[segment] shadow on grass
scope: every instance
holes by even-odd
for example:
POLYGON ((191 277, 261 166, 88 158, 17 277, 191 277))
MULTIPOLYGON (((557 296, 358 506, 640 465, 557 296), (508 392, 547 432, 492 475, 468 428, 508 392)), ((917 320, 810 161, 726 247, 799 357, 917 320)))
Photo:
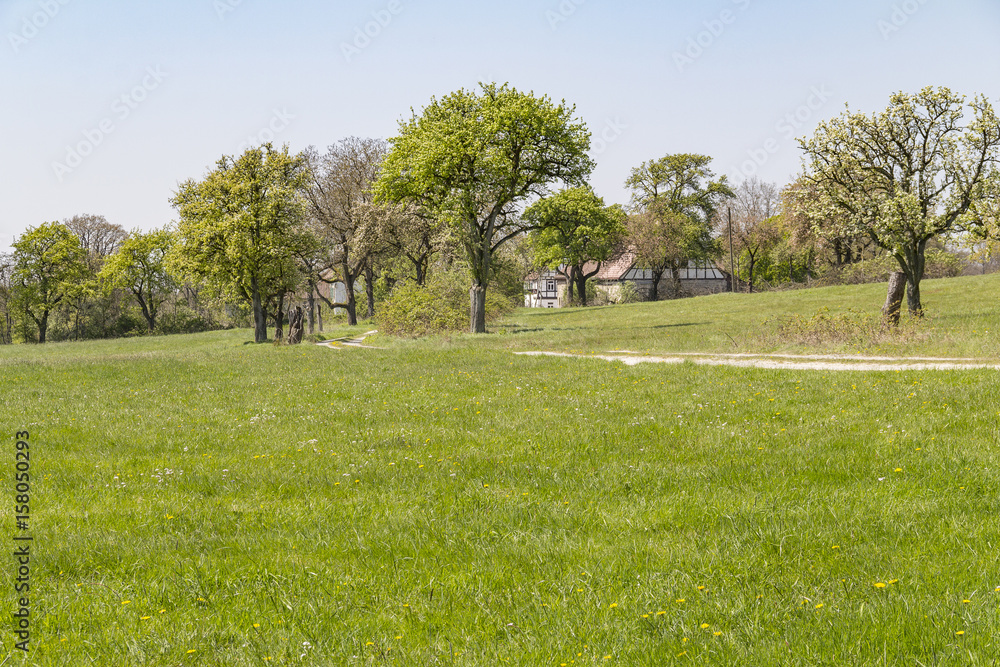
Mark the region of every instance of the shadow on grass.
POLYGON ((701 326, 714 324, 714 322, 694 322, 690 323, 667 324, 663 325, 655 325, 648 328, 655 329, 673 328, 682 327, 701 326))

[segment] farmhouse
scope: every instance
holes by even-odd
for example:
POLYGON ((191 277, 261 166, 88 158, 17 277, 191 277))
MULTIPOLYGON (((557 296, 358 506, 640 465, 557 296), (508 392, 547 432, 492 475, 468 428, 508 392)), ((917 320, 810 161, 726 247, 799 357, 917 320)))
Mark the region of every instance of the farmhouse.
MULTIPOLYGON (((618 257, 600 264, 597 274, 590 278, 599 293, 603 294, 608 301, 616 302, 620 300, 622 286, 628 282, 633 282, 641 298, 648 299, 652 292, 653 275, 651 270, 637 266, 634 253, 627 251, 618 257)), ((657 289, 659 296, 693 296, 728 291, 730 282, 729 274, 721 269, 712 261, 701 262, 692 260, 680 271, 681 295, 671 295, 672 283, 669 271, 661 276, 657 289)), ((555 308, 568 306, 568 278, 557 270, 544 269, 525 278, 525 306, 536 308, 555 308)), ((584 268, 585 273, 591 273, 599 264, 589 261, 584 268)))

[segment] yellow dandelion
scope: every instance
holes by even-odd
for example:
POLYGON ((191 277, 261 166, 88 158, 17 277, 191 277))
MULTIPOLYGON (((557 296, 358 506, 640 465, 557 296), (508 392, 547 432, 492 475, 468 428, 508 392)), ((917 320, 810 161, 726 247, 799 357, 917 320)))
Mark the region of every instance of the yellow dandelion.
POLYGON ((706 587, 702 585, 701 585, 697 587, 699 591, 705 590, 706 587))
POLYGON ((873 585, 877 588, 885 588, 886 586, 887 585, 883 582, 877 582, 873 585))
POLYGON ((254 623, 253 626, 255 628, 259 628, 260 626, 260 624, 258 623, 254 623))
POLYGON ((965 634, 964 630, 959 630, 961 631, 956 631, 956 636, 961 636, 965 634))
POLYGON ((121 605, 127 605, 131 603, 131 601, 130 600, 129 600, 122 601, 121 605))
POLYGON ((679 603, 684 603, 686 600, 682 598, 683 599, 677 599, 676 602, 679 603))
POLYGON ((898 579, 894 579, 887 582, 890 584, 894 584, 898 583, 898 579))
POLYGON ((902 468, 901 468, 897 468, 893 471, 897 473, 904 471, 903 470, 902 468))
POLYGON ((700 627, 703 629, 706 629, 711 626, 707 623, 702 623, 700 627))
POLYGON ((192 649, 187 651, 187 654, 192 654, 196 652, 196 649, 192 649))
POLYGON ((651 616, 648 614, 643 614, 642 617, 643 619, 647 619, 651 616))
POLYGON ((965 599, 964 601, 963 599, 963 604, 969 604, 971 601, 967 599, 965 599))
POLYGON ((815 609, 820 609, 824 607, 824 603, 817 603, 819 604, 815 605, 815 609))
POLYGON ((152 617, 148 616, 143 616, 139 619, 142 620, 148 620, 152 617))
POLYGON ((659 616, 663 616, 667 613, 664 611, 658 611, 656 615, 659 616))
POLYGON ((712 634, 717 637, 722 635, 723 634, 722 631, 716 631, 712 634))
POLYGON ((616 608, 618 605, 618 603, 611 603, 610 606, 610 608, 616 608))

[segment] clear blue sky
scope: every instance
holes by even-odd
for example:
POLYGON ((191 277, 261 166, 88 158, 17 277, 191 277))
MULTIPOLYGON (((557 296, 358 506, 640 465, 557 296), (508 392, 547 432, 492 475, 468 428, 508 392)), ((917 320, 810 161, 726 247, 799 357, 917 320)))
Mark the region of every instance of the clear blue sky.
POLYGON ((885 108, 891 92, 943 85, 963 94, 982 93, 1000 104, 1000 4, 994 0, 844 0, 833 2, 774 0, 651 1, 565 0, 463 2, 443 0, 386 0, 346 2, 307 0, 177 0, 153 3, 118 0, 0 0, 0 45, 2 156, 0 163, 0 251, 28 227, 82 213, 100 214, 128 229, 159 227, 176 217, 168 201, 180 180, 203 176, 219 157, 269 137, 298 151, 311 144, 322 147, 350 135, 390 138, 401 120, 436 96, 492 80, 572 103, 594 133, 597 167, 591 183, 610 202, 628 202, 623 183, 633 166, 668 153, 695 152, 712 156, 714 169, 738 182, 749 172, 783 185, 799 171, 800 157, 794 138, 811 133, 817 121, 851 109, 871 112, 885 108), (366 28, 375 36, 354 41, 366 28))

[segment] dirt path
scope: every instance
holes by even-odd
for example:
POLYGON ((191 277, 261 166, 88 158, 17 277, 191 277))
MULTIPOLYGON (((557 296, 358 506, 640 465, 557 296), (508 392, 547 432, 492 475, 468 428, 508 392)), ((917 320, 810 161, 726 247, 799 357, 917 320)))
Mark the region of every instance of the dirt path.
POLYGON ((331 349, 340 350, 348 348, 383 349, 371 346, 364 345, 364 340, 368 337, 378 333, 377 329, 355 337, 345 337, 322 342, 316 344, 327 347, 331 349))
POLYGON ((608 361, 618 361, 630 366, 642 363, 656 363, 679 364, 688 361, 700 365, 771 369, 836 371, 962 370, 979 369, 1000 370, 1000 363, 979 359, 920 357, 869 357, 838 355, 739 354, 675 353, 665 356, 658 356, 626 351, 589 355, 538 351, 514 353, 527 356, 546 356, 580 358, 593 358, 608 361))

